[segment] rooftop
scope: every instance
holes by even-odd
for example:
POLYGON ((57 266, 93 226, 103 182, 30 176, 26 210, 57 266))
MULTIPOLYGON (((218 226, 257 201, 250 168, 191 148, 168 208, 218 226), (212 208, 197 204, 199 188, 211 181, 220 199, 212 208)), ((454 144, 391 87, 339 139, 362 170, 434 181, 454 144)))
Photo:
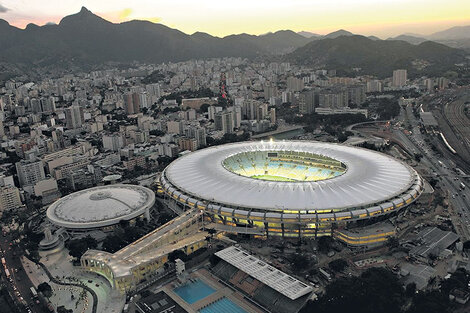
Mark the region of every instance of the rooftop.
POLYGON ((164 172, 165 180, 182 193, 208 201, 232 207, 251 208, 280 211, 284 209, 295 210, 315 209, 320 210, 340 210, 349 208, 366 207, 380 204, 408 192, 419 177, 415 171, 403 163, 387 155, 373 151, 365 149, 329 143, 305 141, 282 141, 278 142, 245 142, 218 146, 199 150, 181 157, 169 165, 164 172), (347 171, 341 175, 330 179, 318 181, 271 181, 256 179, 235 174, 226 169, 222 162, 231 156, 241 153, 255 151, 294 151, 310 153, 324 156, 340 161, 347 167, 347 171))
POLYGON ((410 251, 410 255, 423 257, 427 257, 432 254, 436 256, 440 255, 444 249, 446 249, 458 240, 459 240, 459 236, 455 233, 448 231, 444 231, 436 227, 427 227, 420 232, 417 236, 421 243, 421 244, 415 247, 410 251))
POLYGON ((438 123, 434 116, 433 116, 432 112, 421 112, 420 115, 421 120, 422 120, 424 125, 427 126, 438 126, 438 123))
POLYGON ((243 250, 235 246, 231 246, 216 253, 215 254, 223 260, 256 279, 292 300, 294 300, 313 291, 312 287, 277 269, 255 257, 243 250))
POLYGON ((51 222, 57 225, 68 228, 90 228, 107 226, 118 223, 121 219, 128 220, 143 214, 147 210, 153 206, 155 201, 155 195, 153 191, 145 187, 133 185, 115 184, 116 185, 101 186, 87 189, 73 193, 58 200, 51 205, 47 211, 47 216, 51 222))
POLYGON ((186 313, 187 311, 183 309, 183 308, 164 292, 160 291, 159 293, 155 294, 149 296, 140 300, 136 305, 136 306, 140 308, 140 311, 152 313, 186 313))

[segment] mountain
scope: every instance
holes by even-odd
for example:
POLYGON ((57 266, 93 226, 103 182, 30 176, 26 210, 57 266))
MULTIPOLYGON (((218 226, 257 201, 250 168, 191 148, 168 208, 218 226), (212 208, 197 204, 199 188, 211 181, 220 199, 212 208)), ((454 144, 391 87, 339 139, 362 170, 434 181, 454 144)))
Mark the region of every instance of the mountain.
POLYGON ((321 37, 323 36, 315 33, 314 33, 306 31, 301 31, 296 33, 306 38, 312 38, 321 37))
POLYGON ((353 36, 354 34, 348 31, 341 29, 334 32, 328 34, 323 37, 324 38, 331 38, 333 39, 342 36, 353 36))
POLYGON ((361 73, 375 75, 381 78, 389 77, 394 69, 407 68, 411 76, 425 74, 441 75, 446 71, 454 68, 456 63, 464 61, 466 55, 464 51, 448 47, 438 43, 427 41, 415 46, 405 41, 385 40, 372 40, 362 36, 354 35, 313 41, 291 53, 285 56, 286 61, 313 67, 322 67, 328 69, 337 69, 340 76, 351 73, 353 68, 361 68, 361 73))
POLYGON ((412 68, 413 61, 419 60, 422 69, 416 69, 414 73, 425 73, 426 71, 447 70, 462 60, 465 52, 432 42, 423 42, 415 46, 400 40, 381 40, 375 37, 368 38, 355 35, 345 30, 339 30, 322 37, 305 38, 305 32, 298 33, 288 30, 283 30, 258 36, 246 34, 232 35, 221 38, 200 32, 189 35, 161 24, 138 20, 119 23, 112 23, 100 17, 83 7, 78 13, 64 17, 59 24, 49 24, 42 26, 30 24, 24 29, 15 28, 0 18, 0 65, 17 65, 17 68, 34 70, 46 66, 53 66, 68 71, 75 68, 88 69, 111 62, 128 63, 135 61, 149 63, 174 62, 196 59, 219 57, 238 57, 255 58, 259 56, 271 56, 275 59, 284 59, 301 64, 334 68, 347 72, 356 67, 362 68, 364 73, 377 75, 383 77, 389 76, 392 70, 398 68, 412 68))
POLYGON ((466 39, 470 39, 470 25, 468 26, 459 26, 453 27, 449 29, 431 34, 431 35, 427 36, 428 39, 441 39, 445 40, 466 39))
POLYGON ((428 40, 423 38, 409 35, 400 35, 396 37, 391 37, 386 40, 398 40, 405 41, 412 44, 419 44, 428 40))
POLYGON ((381 40, 381 39, 375 36, 369 36, 366 38, 373 40, 381 40))
POLYGON ((2 41, 0 48, 0 60, 10 63, 31 64, 40 66, 55 65, 88 67, 105 62, 130 62, 134 61, 160 63, 170 61, 174 62, 199 58, 224 57, 255 57, 261 55, 279 54, 290 52, 307 43, 311 40, 291 31, 280 31, 259 36, 245 34, 233 35, 222 38, 216 37, 200 32, 189 35, 161 24, 157 24, 147 21, 135 20, 118 24, 112 23, 100 17, 83 7, 78 13, 63 18, 59 24, 39 26, 31 24, 23 30, 10 25, 5 21, 0 19, 0 37, 2 41))
POLYGON ((430 40, 436 42, 455 48, 462 49, 470 52, 470 26, 457 26, 446 30, 434 33, 430 35, 423 35, 407 33, 401 35, 393 38, 388 38, 388 40, 403 40, 413 44, 418 44, 426 40, 430 40))

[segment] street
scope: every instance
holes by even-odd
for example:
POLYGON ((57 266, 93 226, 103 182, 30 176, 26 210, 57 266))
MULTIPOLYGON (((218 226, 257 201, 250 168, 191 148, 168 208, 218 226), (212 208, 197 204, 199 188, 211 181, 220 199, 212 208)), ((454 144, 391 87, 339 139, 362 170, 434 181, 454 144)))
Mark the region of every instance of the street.
MULTIPOLYGON (((5 259, 5 266, 8 270, 11 276, 11 280, 7 279, 7 284, 10 294, 13 295, 18 305, 18 310, 21 312, 35 312, 39 313, 46 312, 38 305, 34 303, 30 289, 33 285, 23 269, 20 259, 20 257, 23 253, 16 244, 12 243, 12 237, 7 233, 5 237, 1 237, 0 243, 1 253, 1 257, 5 259), (20 306, 19 303, 23 303, 26 307, 20 306)), ((6 278, 5 269, 2 265, 2 276, 6 278)))

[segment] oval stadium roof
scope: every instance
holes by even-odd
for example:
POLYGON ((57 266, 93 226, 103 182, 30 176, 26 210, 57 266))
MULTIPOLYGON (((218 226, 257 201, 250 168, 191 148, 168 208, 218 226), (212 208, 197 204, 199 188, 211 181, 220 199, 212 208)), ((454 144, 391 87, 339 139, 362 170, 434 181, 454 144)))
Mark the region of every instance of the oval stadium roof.
POLYGON ((164 176, 168 182, 181 192, 206 201, 233 207, 252 208, 276 211, 281 210, 344 210, 350 208, 366 207, 382 203, 405 192, 411 187, 417 176, 416 172, 409 166, 387 155, 370 150, 337 144, 307 141, 281 141, 279 142, 246 142, 217 146, 190 153, 172 162, 164 171, 164 176), (283 182, 262 180, 242 176, 231 172, 222 165, 223 160, 232 155, 249 151, 283 151, 291 151, 306 152, 326 156, 342 162, 347 166, 347 172, 337 177, 320 181, 283 182))

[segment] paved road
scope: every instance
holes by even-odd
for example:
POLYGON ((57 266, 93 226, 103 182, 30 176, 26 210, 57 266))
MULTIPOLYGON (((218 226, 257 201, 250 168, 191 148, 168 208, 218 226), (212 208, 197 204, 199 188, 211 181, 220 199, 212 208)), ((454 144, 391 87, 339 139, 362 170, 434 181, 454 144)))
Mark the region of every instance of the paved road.
MULTIPOLYGON (((45 310, 32 302, 30 289, 33 285, 24 271, 19 257, 22 255, 23 251, 15 244, 9 245, 12 241, 11 235, 7 234, 6 237, 1 237, 0 242, 0 247, 2 251, 1 255, 5 258, 7 267, 12 277, 12 283, 8 282, 8 287, 12 294, 14 294, 17 302, 20 303, 20 297, 22 297, 29 305, 30 310, 35 313, 47 312, 45 310), (19 292, 19 297, 16 292, 17 291, 19 292)), ((22 312, 28 312, 27 309, 21 309, 22 312)), ((3 275, 5 275, 2 266, 3 275)))
POLYGON ((98 298, 94 290, 89 287, 88 286, 76 283, 63 282, 55 278, 50 272, 44 264, 40 263, 41 268, 42 268, 52 282, 58 285, 79 287, 86 290, 92 295, 93 299, 92 313, 97 313, 98 299, 98 298))
POLYGON ((408 118, 413 128, 412 135, 405 135, 401 136, 402 141, 414 151, 420 152, 423 156, 421 163, 430 169, 435 173, 435 177, 439 179, 441 188, 447 192, 449 196, 449 202, 459 214, 462 230, 462 234, 466 240, 470 239, 470 188, 461 189, 460 184, 463 180, 463 178, 455 172, 455 167, 449 159, 439 159, 439 157, 429 146, 425 141, 423 136, 419 130, 417 121, 412 114, 408 114, 408 118))

